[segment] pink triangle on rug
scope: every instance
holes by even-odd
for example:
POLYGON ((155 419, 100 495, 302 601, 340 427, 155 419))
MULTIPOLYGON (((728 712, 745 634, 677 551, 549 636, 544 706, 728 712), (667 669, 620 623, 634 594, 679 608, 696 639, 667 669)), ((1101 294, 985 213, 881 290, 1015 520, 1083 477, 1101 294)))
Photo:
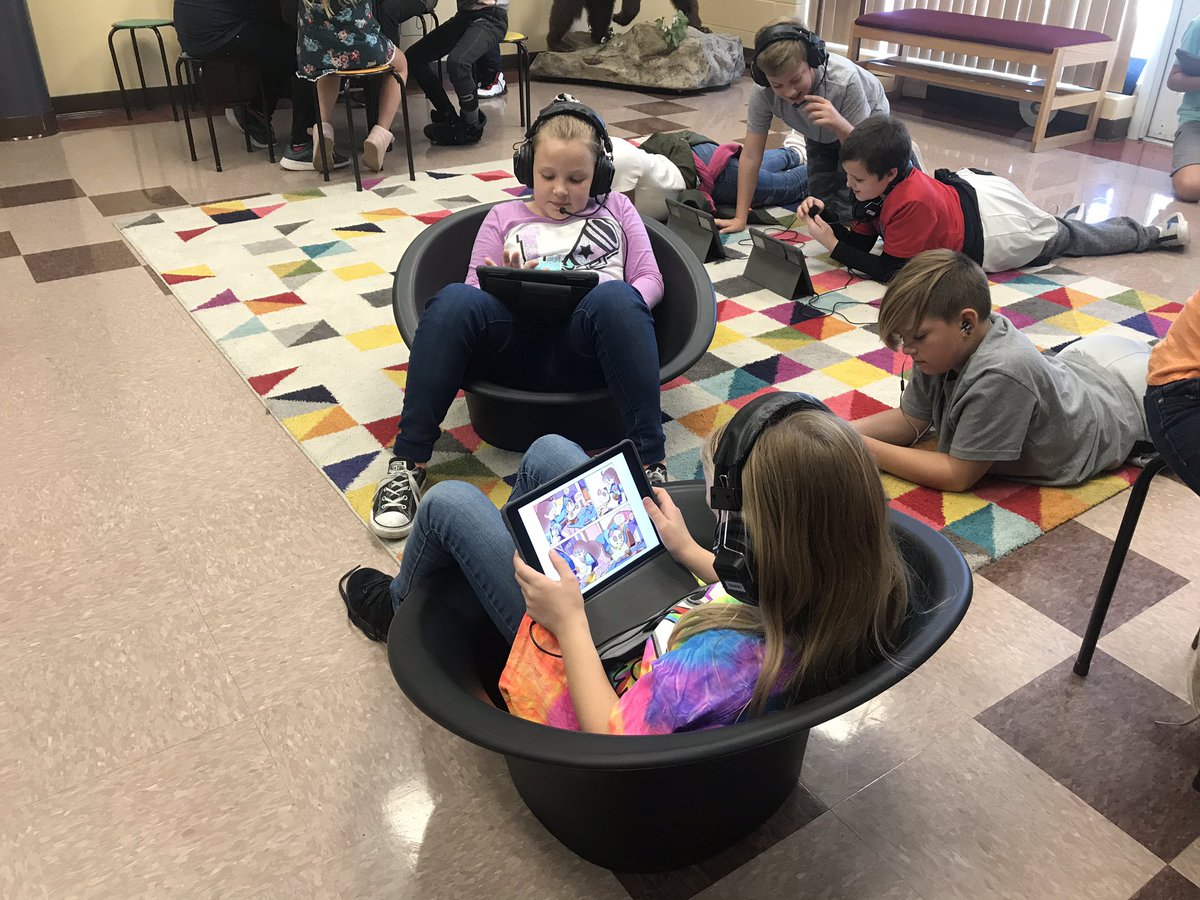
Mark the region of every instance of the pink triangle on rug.
POLYGON ((210 309, 233 304, 240 302, 239 298, 235 295, 231 289, 225 289, 213 297, 208 301, 196 307, 191 311, 196 311, 210 309))
POLYGON ((260 219, 279 209, 287 205, 286 203, 281 203, 260 207, 251 208, 252 210, 260 219))

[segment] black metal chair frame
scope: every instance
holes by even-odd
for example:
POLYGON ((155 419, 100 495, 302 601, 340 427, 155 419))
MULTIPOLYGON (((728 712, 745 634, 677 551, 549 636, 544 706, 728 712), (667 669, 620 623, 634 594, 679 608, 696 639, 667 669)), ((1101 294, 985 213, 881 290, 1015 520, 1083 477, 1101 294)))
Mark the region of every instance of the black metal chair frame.
MULTIPOLYGON (((159 28, 164 26, 119 26, 114 23, 108 35, 108 44, 121 98, 128 120, 132 121, 132 115, 114 43, 114 35, 120 31, 129 31, 138 72, 144 102, 147 110, 151 109, 149 90, 146 83, 136 32, 144 28, 153 32, 158 42, 168 97, 170 102, 174 121, 179 121, 179 115, 175 99, 164 42, 159 28)), ((176 79, 178 83, 178 69, 176 79)))
MULTIPOLYGON (((188 139, 190 156, 193 162, 198 161, 190 117, 188 112, 189 102, 194 102, 198 90, 200 103, 204 109, 216 171, 223 172, 204 73, 206 66, 212 62, 233 65, 239 97, 241 93, 240 65, 230 59, 202 59, 182 53, 176 63, 176 80, 182 92, 186 82, 187 90, 181 99, 185 127, 188 139)), ((274 128, 269 116, 264 120, 268 129, 269 139, 267 149, 270 163, 276 162, 274 147, 274 128)), ((255 75, 258 82, 260 101, 266 109, 265 88, 261 77, 256 70, 255 75)), ((242 111, 243 119, 248 122, 251 114, 248 105, 243 99, 237 102, 242 111)), ((244 133, 246 152, 251 153, 254 149, 248 129, 244 133)))
MULTIPOLYGON (((369 87, 374 79, 389 76, 387 71, 379 73, 350 75, 342 75, 340 88, 346 112, 347 126, 351 141, 350 152, 357 191, 362 191, 361 167, 358 152, 358 144, 353 117, 353 105, 350 100, 350 90, 360 81, 364 81, 364 87, 369 87)), ((401 89, 401 107, 404 130, 404 140, 410 181, 415 181, 415 163, 413 154, 406 83, 393 71, 390 76, 395 78, 401 89)), ((326 142, 317 140, 314 129, 314 149, 319 146, 321 150, 321 170, 325 183, 331 180, 332 161, 326 157, 326 142)), ((365 90, 364 106, 367 114, 367 132, 376 122, 377 104, 371 90, 365 90)), ((320 107, 315 81, 313 81, 314 107, 319 111, 320 107)))
POLYGON ((1127 504, 1096 598, 1088 625, 1073 670, 1076 675, 1086 677, 1090 669, 1090 664, 1138 522, 1153 478, 1168 466, 1160 456, 1155 456, 1147 462, 1131 488, 1127 504))
POLYGON ((527 127, 532 120, 532 109, 530 93, 530 78, 529 74, 530 62, 530 55, 524 39, 502 39, 501 44, 512 44, 516 49, 517 60, 518 90, 520 109, 520 123, 522 127, 527 127))

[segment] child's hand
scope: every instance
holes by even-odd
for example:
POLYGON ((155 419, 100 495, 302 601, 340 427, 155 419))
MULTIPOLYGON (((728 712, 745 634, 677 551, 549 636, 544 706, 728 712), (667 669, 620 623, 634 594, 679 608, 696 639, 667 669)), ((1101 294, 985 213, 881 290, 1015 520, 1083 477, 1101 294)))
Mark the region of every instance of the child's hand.
POLYGON ((510 251, 506 249, 502 251, 502 261, 499 265, 489 257, 484 258, 484 264, 490 266, 498 266, 512 268, 523 268, 530 269, 537 266, 537 260, 523 261, 519 250, 510 251))
POLYGON ((695 542, 690 533, 680 511, 665 489, 653 486, 654 499, 643 498, 643 504, 665 547, 677 561, 695 542))
POLYGON ((813 124, 834 132, 840 135, 848 133, 854 129, 828 98, 815 95, 806 95, 803 99, 803 113, 813 124))
POLYGON ((822 200, 815 197, 809 196, 802 201, 797 208, 796 213, 799 219, 798 224, 804 224, 807 219, 819 213, 824 211, 825 206, 822 200))
POLYGON ((720 234, 729 234, 739 232, 745 230, 747 226, 747 222, 745 218, 734 217, 729 219, 722 219, 718 218, 714 219, 716 225, 720 227, 720 234))
POLYGON ((527 565, 518 554, 514 553, 515 576, 526 602, 526 611, 533 620, 560 638, 569 628, 581 625, 586 626, 583 599, 576 576, 558 552, 550 552, 551 563, 560 578, 556 581, 527 565))
POLYGON ((823 219, 820 215, 812 214, 808 220, 808 233, 831 253, 837 245, 838 241, 832 229, 823 219))

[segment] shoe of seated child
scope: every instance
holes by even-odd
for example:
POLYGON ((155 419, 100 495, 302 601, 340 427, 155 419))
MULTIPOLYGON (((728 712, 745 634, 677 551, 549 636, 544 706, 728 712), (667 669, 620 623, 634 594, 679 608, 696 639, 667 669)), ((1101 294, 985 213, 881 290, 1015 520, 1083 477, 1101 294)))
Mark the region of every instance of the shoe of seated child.
POLYGON ((1155 225, 1159 233, 1154 245, 1156 249, 1163 248, 1182 248, 1188 246, 1190 242, 1188 223, 1182 214, 1176 212, 1162 222, 1155 225))
POLYGON ((382 171, 385 154, 390 150, 395 137, 389 130, 378 124, 372 128, 363 145, 363 164, 366 168, 376 172, 382 171))
POLYGON ((482 99, 488 99, 502 96, 507 93, 507 85, 505 77, 502 72, 497 72, 494 79, 490 83, 486 84, 481 83, 477 85, 477 96, 482 99))
MULTIPOLYGON (((301 144, 289 144, 284 150, 280 158, 279 165, 284 169, 290 171, 311 171, 315 168, 320 169, 319 165, 314 166, 313 157, 313 143, 309 141, 301 144)), ((342 168, 350 164, 349 158, 335 151, 333 155, 332 169, 342 168)))
POLYGON ((339 582, 339 592, 345 604, 349 620, 371 640, 386 643, 394 612, 390 589, 391 578, 380 570, 356 567, 342 577, 339 582))
POLYGON ((258 114, 251 112, 248 124, 245 115, 245 107, 240 106, 226 108, 226 120, 241 133, 249 133, 252 146, 258 149, 265 149, 270 145, 278 142, 265 122, 258 114))
POLYGON ((434 122, 424 128, 424 133, 434 145, 445 146, 460 146, 478 143, 481 138, 486 125, 487 117, 483 112, 479 111, 479 121, 477 125, 470 125, 458 115, 450 122, 434 122))

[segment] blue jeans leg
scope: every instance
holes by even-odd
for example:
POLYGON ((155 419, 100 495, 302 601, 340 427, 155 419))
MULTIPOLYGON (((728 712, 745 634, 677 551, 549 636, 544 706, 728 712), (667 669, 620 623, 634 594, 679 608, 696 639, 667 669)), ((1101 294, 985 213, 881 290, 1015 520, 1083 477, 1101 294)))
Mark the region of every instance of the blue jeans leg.
MULTIPOLYGON (((455 566, 461 570, 500 632, 511 643, 525 611, 524 598, 515 581, 512 559, 515 547, 498 510, 487 497, 474 486, 463 482, 446 481, 434 485, 422 498, 405 549, 400 571, 393 579, 390 590, 394 607, 399 605, 414 586, 436 573, 455 566)), ((541 438, 530 447, 520 465, 514 496, 520 496, 548 480, 581 464, 588 457, 577 445, 555 435, 541 438)))
POLYGON ((662 425, 659 358, 652 314, 637 291, 625 282, 605 281, 588 293, 580 303, 569 321, 553 361, 554 373, 569 387, 583 387, 597 363, 620 411, 626 434, 635 444, 645 464, 665 460, 665 439, 662 425))
MULTIPOLYGON (((808 184, 807 166, 803 162, 798 151, 792 148, 766 150, 759 172, 756 188, 752 200, 752 207, 778 206, 791 207, 797 206, 807 196, 808 184)), ((739 158, 733 157, 715 181, 712 195, 715 204, 719 206, 736 206, 739 158)), ((708 163, 717 144, 701 144, 693 148, 694 153, 708 163)))
POLYGON ((394 452, 396 456, 418 462, 428 462, 440 433, 440 426, 473 361, 481 357, 500 355, 513 339, 514 321, 512 313, 499 299, 477 288, 463 284, 450 284, 429 300, 418 325, 410 355, 408 377, 394 452))
POLYGON ((1170 468, 1195 492, 1200 496, 1200 379, 1189 379, 1161 385, 1149 386, 1143 400, 1151 440, 1170 468))

